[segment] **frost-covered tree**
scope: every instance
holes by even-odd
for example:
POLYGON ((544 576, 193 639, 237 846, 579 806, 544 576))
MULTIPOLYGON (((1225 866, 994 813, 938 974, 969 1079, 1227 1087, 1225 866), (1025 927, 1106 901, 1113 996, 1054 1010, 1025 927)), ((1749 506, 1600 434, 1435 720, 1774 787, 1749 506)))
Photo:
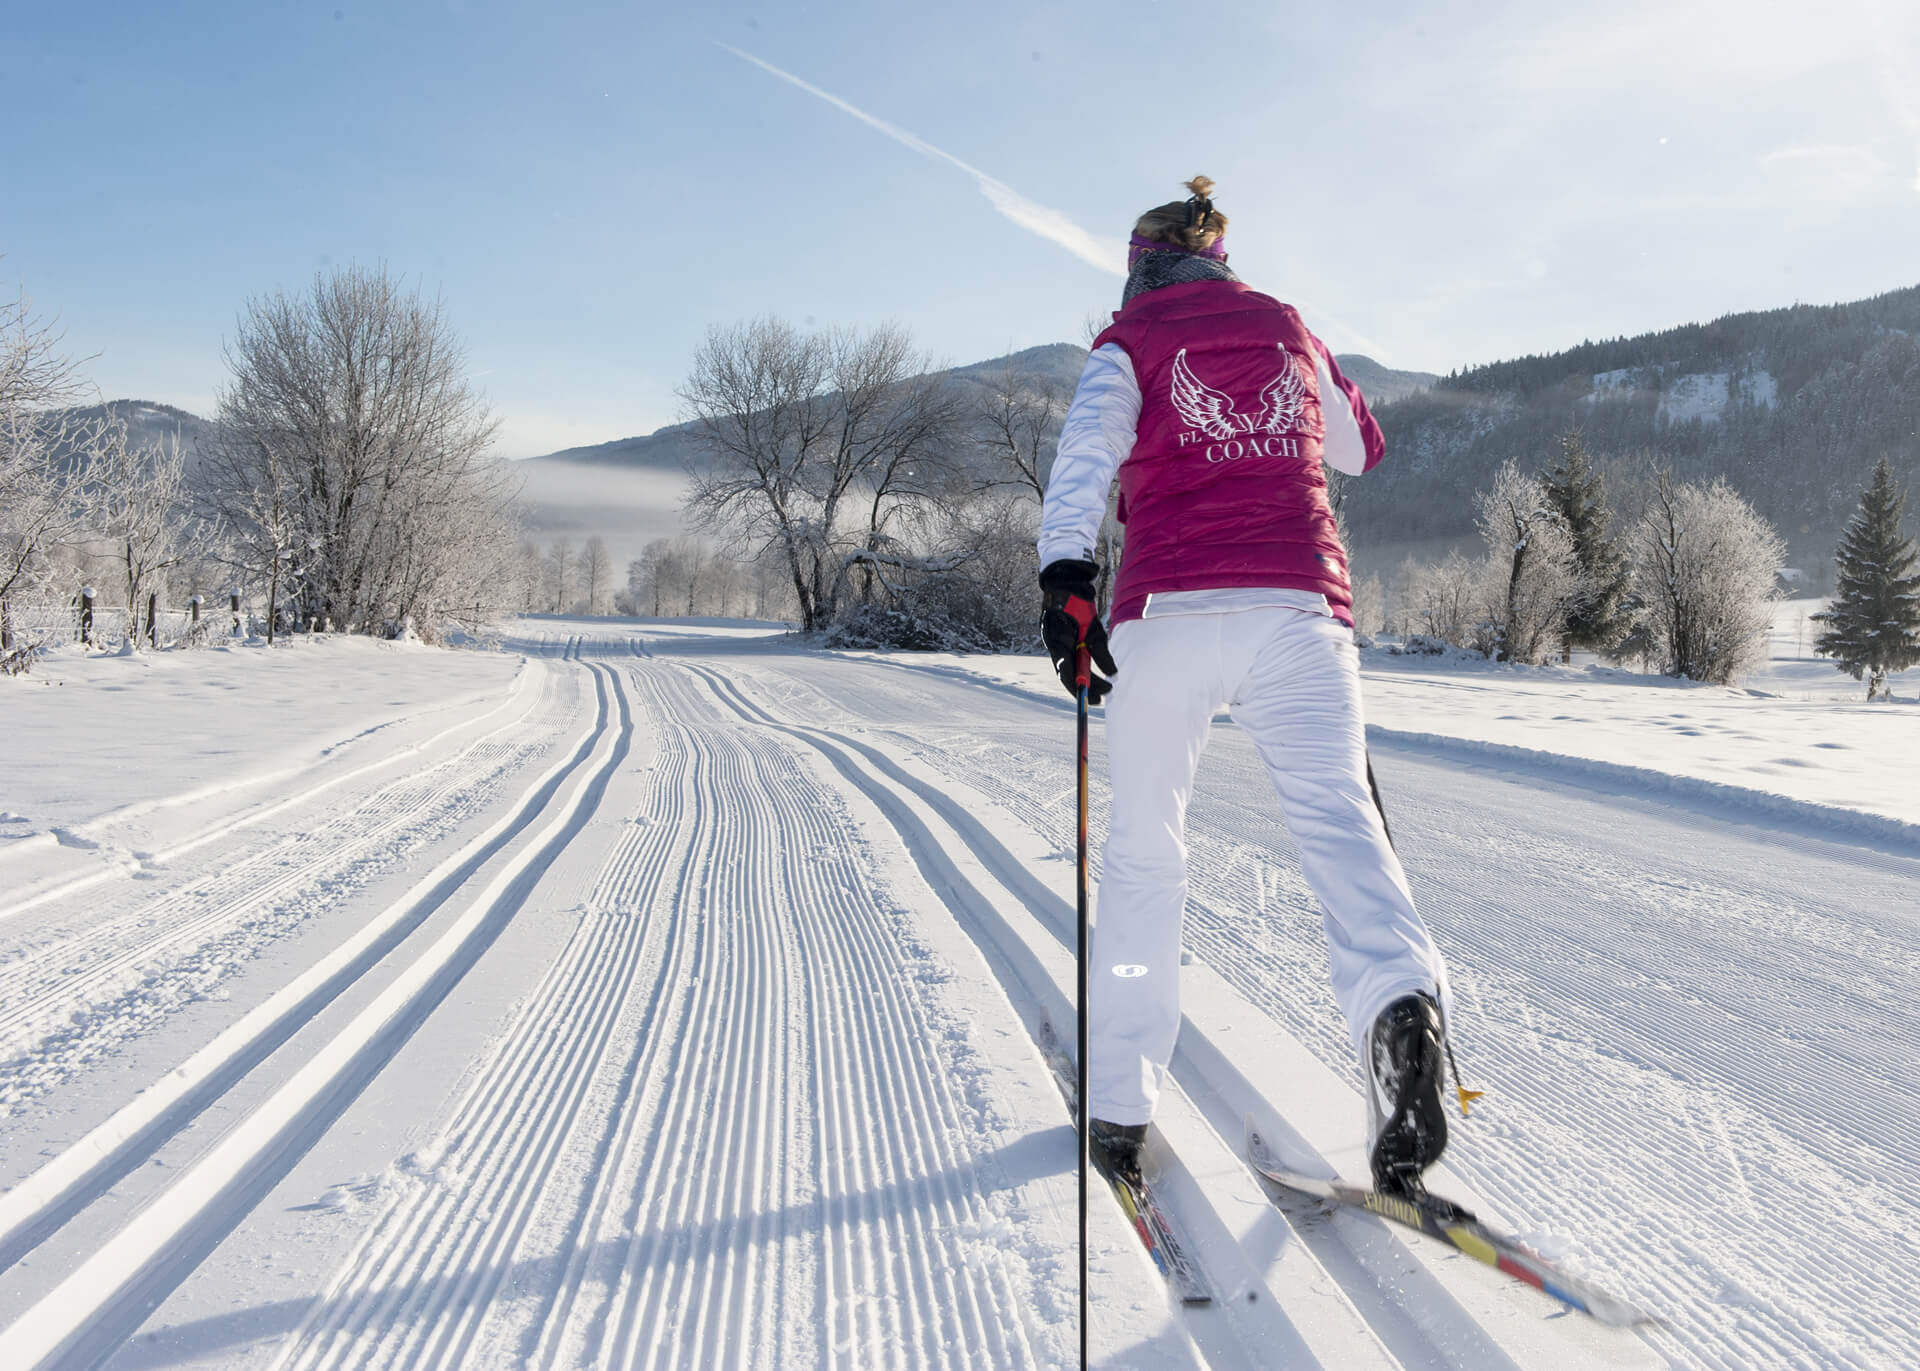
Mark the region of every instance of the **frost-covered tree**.
POLYGON ((744 542, 752 556, 773 548, 784 562, 804 628, 813 629, 832 621, 847 565, 869 566, 891 538, 896 512, 924 506, 941 486, 931 478, 952 446, 959 411, 950 393, 930 376, 927 360, 912 351, 904 331, 889 326, 864 334, 842 329, 805 335, 783 321, 769 318, 710 330, 679 393, 708 460, 693 470, 686 511, 698 524, 744 542))
POLYGON ((1497 472, 1492 487, 1477 496, 1479 523, 1487 551, 1489 573, 1484 608, 1490 631, 1492 653, 1498 660, 1539 663, 1564 631, 1571 609, 1583 596, 1583 584, 1573 537, 1540 478, 1523 475, 1510 458, 1497 472))
POLYGON ((548 610, 553 613, 565 613, 571 608, 577 572, 577 560, 570 540, 564 537, 555 539, 551 545, 545 564, 548 610))
MULTIPOLYGON (((517 480, 488 454, 497 425, 466 381, 462 350, 437 305, 423 300, 384 272, 350 268, 317 277, 306 294, 279 294, 249 302, 227 351, 232 380, 220 399, 220 416, 231 455, 220 499, 230 520, 246 521, 247 489, 281 479, 292 496, 293 557, 283 559, 298 618, 344 631, 393 635, 510 609, 517 531, 517 480)), ((245 536, 256 545, 273 540, 256 528, 245 536)))
POLYGON ((1721 478, 1708 485, 1677 482, 1669 471, 1654 476, 1628 536, 1636 593, 1642 604, 1649 645, 1667 674, 1724 685, 1731 684, 1763 656, 1776 578, 1784 559, 1785 544, 1773 527, 1721 478))
POLYGON ((1401 570, 1401 584, 1404 603, 1401 615, 1407 631, 1462 647, 1470 645, 1483 598, 1481 587, 1487 576, 1487 564, 1467 558, 1456 550, 1435 564, 1410 563, 1401 570))
POLYGON ((1618 647, 1633 627, 1627 604, 1631 577, 1625 555, 1612 535, 1603 479, 1595 468, 1581 433, 1571 432, 1559 438, 1560 460, 1544 477, 1544 490, 1550 504, 1558 511, 1572 539, 1581 577, 1580 592, 1567 617, 1566 638, 1570 642, 1606 652, 1618 647))
POLYGON ((1352 579, 1352 608, 1356 629, 1363 634, 1382 633, 1386 620, 1386 591, 1381 578, 1373 573, 1352 579))
POLYGON ((587 612, 596 615, 605 613, 612 586, 612 561, 604 538, 596 533, 587 540, 580 558, 580 577, 584 584, 587 612))
POLYGON ((1816 650, 1835 659, 1838 668, 1867 683, 1867 699, 1888 693, 1887 676, 1920 662, 1920 578, 1914 541, 1901 533, 1906 495, 1898 489, 1889 461, 1883 455, 1861 497, 1860 507, 1836 553, 1837 591, 1831 607, 1811 618, 1828 626, 1816 640, 1816 650))
POLYGON ((75 472, 103 436, 99 425, 86 426, 58 409, 77 400, 85 389, 75 362, 61 351, 61 335, 53 325, 34 314, 30 300, 23 293, 0 305, 0 655, 14 650, 12 610, 16 602, 43 591, 54 568, 50 555, 82 532, 85 510, 75 472))
POLYGON ((988 485, 1009 485, 1042 503, 1069 397, 1052 378, 1017 372, 1010 363, 989 379, 975 406, 976 443, 992 457, 996 471, 988 485))
POLYGON ((202 531, 192 511, 183 455, 177 439, 157 449, 132 446, 124 424, 111 418, 87 472, 91 531, 109 548, 126 596, 128 641, 138 645, 140 601, 161 574, 192 559, 200 550, 202 531))

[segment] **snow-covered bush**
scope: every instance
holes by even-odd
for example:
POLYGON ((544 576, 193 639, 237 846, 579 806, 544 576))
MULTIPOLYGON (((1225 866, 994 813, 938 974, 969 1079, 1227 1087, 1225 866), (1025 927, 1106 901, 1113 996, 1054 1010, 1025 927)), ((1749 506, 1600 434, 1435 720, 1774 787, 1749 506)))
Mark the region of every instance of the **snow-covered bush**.
POLYGON ((851 555, 875 575, 866 598, 846 597, 826 639, 828 646, 962 652, 994 652, 1031 649, 1038 641, 1039 602, 1032 542, 1021 534, 987 528, 960 528, 955 543, 933 557, 851 555))
POLYGON ((1785 544, 1775 529, 1720 477, 1708 485, 1677 482, 1665 471, 1657 473, 1644 494, 1641 511, 1628 530, 1629 548, 1648 647, 1668 674, 1727 686, 1763 658, 1777 574, 1784 561, 1785 544))
POLYGON ((1407 633, 1458 646, 1467 646, 1471 640, 1483 597, 1480 586, 1485 577, 1485 566, 1453 551, 1436 564, 1406 564, 1400 574, 1403 607, 1400 615, 1407 633))

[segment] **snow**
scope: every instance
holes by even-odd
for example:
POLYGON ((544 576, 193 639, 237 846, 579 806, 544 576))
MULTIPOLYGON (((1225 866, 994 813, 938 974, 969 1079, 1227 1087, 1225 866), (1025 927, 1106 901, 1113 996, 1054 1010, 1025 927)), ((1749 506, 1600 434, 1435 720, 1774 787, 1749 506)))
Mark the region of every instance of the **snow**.
POLYGON ((1721 423, 1729 403, 1736 397, 1743 403, 1772 409, 1778 402, 1778 380, 1765 370, 1742 374, 1737 383, 1729 372, 1693 373, 1678 376, 1662 387, 1641 370, 1628 368, 1594 374, 1589 400, 1627 396, 1639 389, 1652 387, 1660 390, 1656 417, 1663 423, 1721 423))
MULTIPOLYGON (((1372 738, 1447 750, 1464 760, 1494 756, 1561 775, 1583 774, 1785 814, 1792 813, 1838 828, 1896 834, 1920 843, 1920 709, 1920 669, 1890 676, 1894 701, 1868 704, 1862 684, 1811 652, 1824 599, 1803 599, 1776 604, 1765 667, 1734 688, 1706 686, 1610 665, 1579 653, 1573 666, 1524 667, 1493 663, 1474 653, 1452 649, 1437 656, 1393 653, 1388 641, 1362 652, 1365 706, 1372 738)), ((1053 682, 1048 665, 1036 659, 928 657, 926 664, 1044 693, 1053 682)))
MULTIPOLYGON (((1071 706, 1039 659, 818 652, 764 623, 535 619, 495 653, 334 641, 114 659, 68 653, 0 693, 8 734, 0 844, 0 1326, 11 1365, 141 1367, 1066 1367, 1076 1359, 1073 1134, 1035 1036, 1072 1013, 1071 706)), ((1781 607, 1768 670, 1733 692, 1579 665, 1541 670, 1364 652, 1375 764, 1412 882, 1452 966, 1463 1069, 1488 1094, 1434 1184, 1666 1321, 1639 1335, 1568 1317, 1506 1277, 1367 1219, 1272 1202, 1238 1154, 1249 1117, 1302 1167, 1362 1171, 1356 1071, 1326 984, 1320 925, 1250 747, 1218 726, 1191 806, 1186 1020, 1150 1161, 1218 1296, 1209 1310, 1174 1308, 1114 1205, 1093 1197, 1095 1363, 1117 1367, 1881 1367, 1920 1359, 1920 1316, 1903 1281, 1920 1253, 1920 1084, 1890 1045, 1920 1038, 1920 926, 1914 921, 1913 698, 1866 707, 1861 686, 1795 647, 1806 603, 1781 607)), ((1098 725, 1092 775, 1097 864, 1106 778, 1098 725)))

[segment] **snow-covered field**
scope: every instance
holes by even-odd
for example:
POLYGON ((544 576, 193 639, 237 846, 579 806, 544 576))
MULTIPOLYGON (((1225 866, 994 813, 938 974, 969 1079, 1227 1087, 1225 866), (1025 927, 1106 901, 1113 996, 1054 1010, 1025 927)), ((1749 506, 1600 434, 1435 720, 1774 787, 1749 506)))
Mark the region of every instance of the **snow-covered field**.
MULTIPOLYGON (((331 641, 120 659, 61 654, 0 689, 0 1362, 25 1367, 1065 1367, 1076 1358, 1073 1135, 1034 1038, 1071 1014, 1071 708, 1040 662, 805 652, 761 625, 535 620, 490 654, 331 641)), ((1192 807, 1187 1020, 1153 1163, 1218 1297, 1211 1309, 1174 1309, 1113 1205, 1095 1203, 1095 1348, 1106 1367, 1898 1367, 1920 1364, 1920 1079, 1920 815, 1915 684, 1870 708, 1829 664, 1796 659, 1790 606, 1769 669, 1739 692, 1680 687, 1588 667, 1526 671, 1366 653, 1376 767, 1410 877, 1454 969, 1462 1068, 1491 1095, 1461 1129, 1439 1185, 1664 1319, 1641 1336, 1599 1327, 1465 1259, 1367 1220, 1273 1205, 1237 1154, 1249 1115, 1307 1164, 1359 1170, 1360 1108, 1313 906, 1244 740, 1218 726, 1192 807)), ((1095 851, 1104 796, 1096 728, 1095 851)))

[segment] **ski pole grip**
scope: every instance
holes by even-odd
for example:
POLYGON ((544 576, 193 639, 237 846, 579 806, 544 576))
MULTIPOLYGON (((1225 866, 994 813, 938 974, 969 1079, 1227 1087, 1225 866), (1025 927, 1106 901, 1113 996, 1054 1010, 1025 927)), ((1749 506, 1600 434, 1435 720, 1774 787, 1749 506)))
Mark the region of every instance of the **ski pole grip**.
POLYGON ((1074 665, 1076 685, 1083 689, 1089 686, 1091 678, 1091 654, 1086 642, 1086 637, 1097 617, 1096 607, 1092 600, 1078 595, 1070 595, 1064 606, 1065 611, 1078 627, 1079 634, 1075 649, 1074 665))

